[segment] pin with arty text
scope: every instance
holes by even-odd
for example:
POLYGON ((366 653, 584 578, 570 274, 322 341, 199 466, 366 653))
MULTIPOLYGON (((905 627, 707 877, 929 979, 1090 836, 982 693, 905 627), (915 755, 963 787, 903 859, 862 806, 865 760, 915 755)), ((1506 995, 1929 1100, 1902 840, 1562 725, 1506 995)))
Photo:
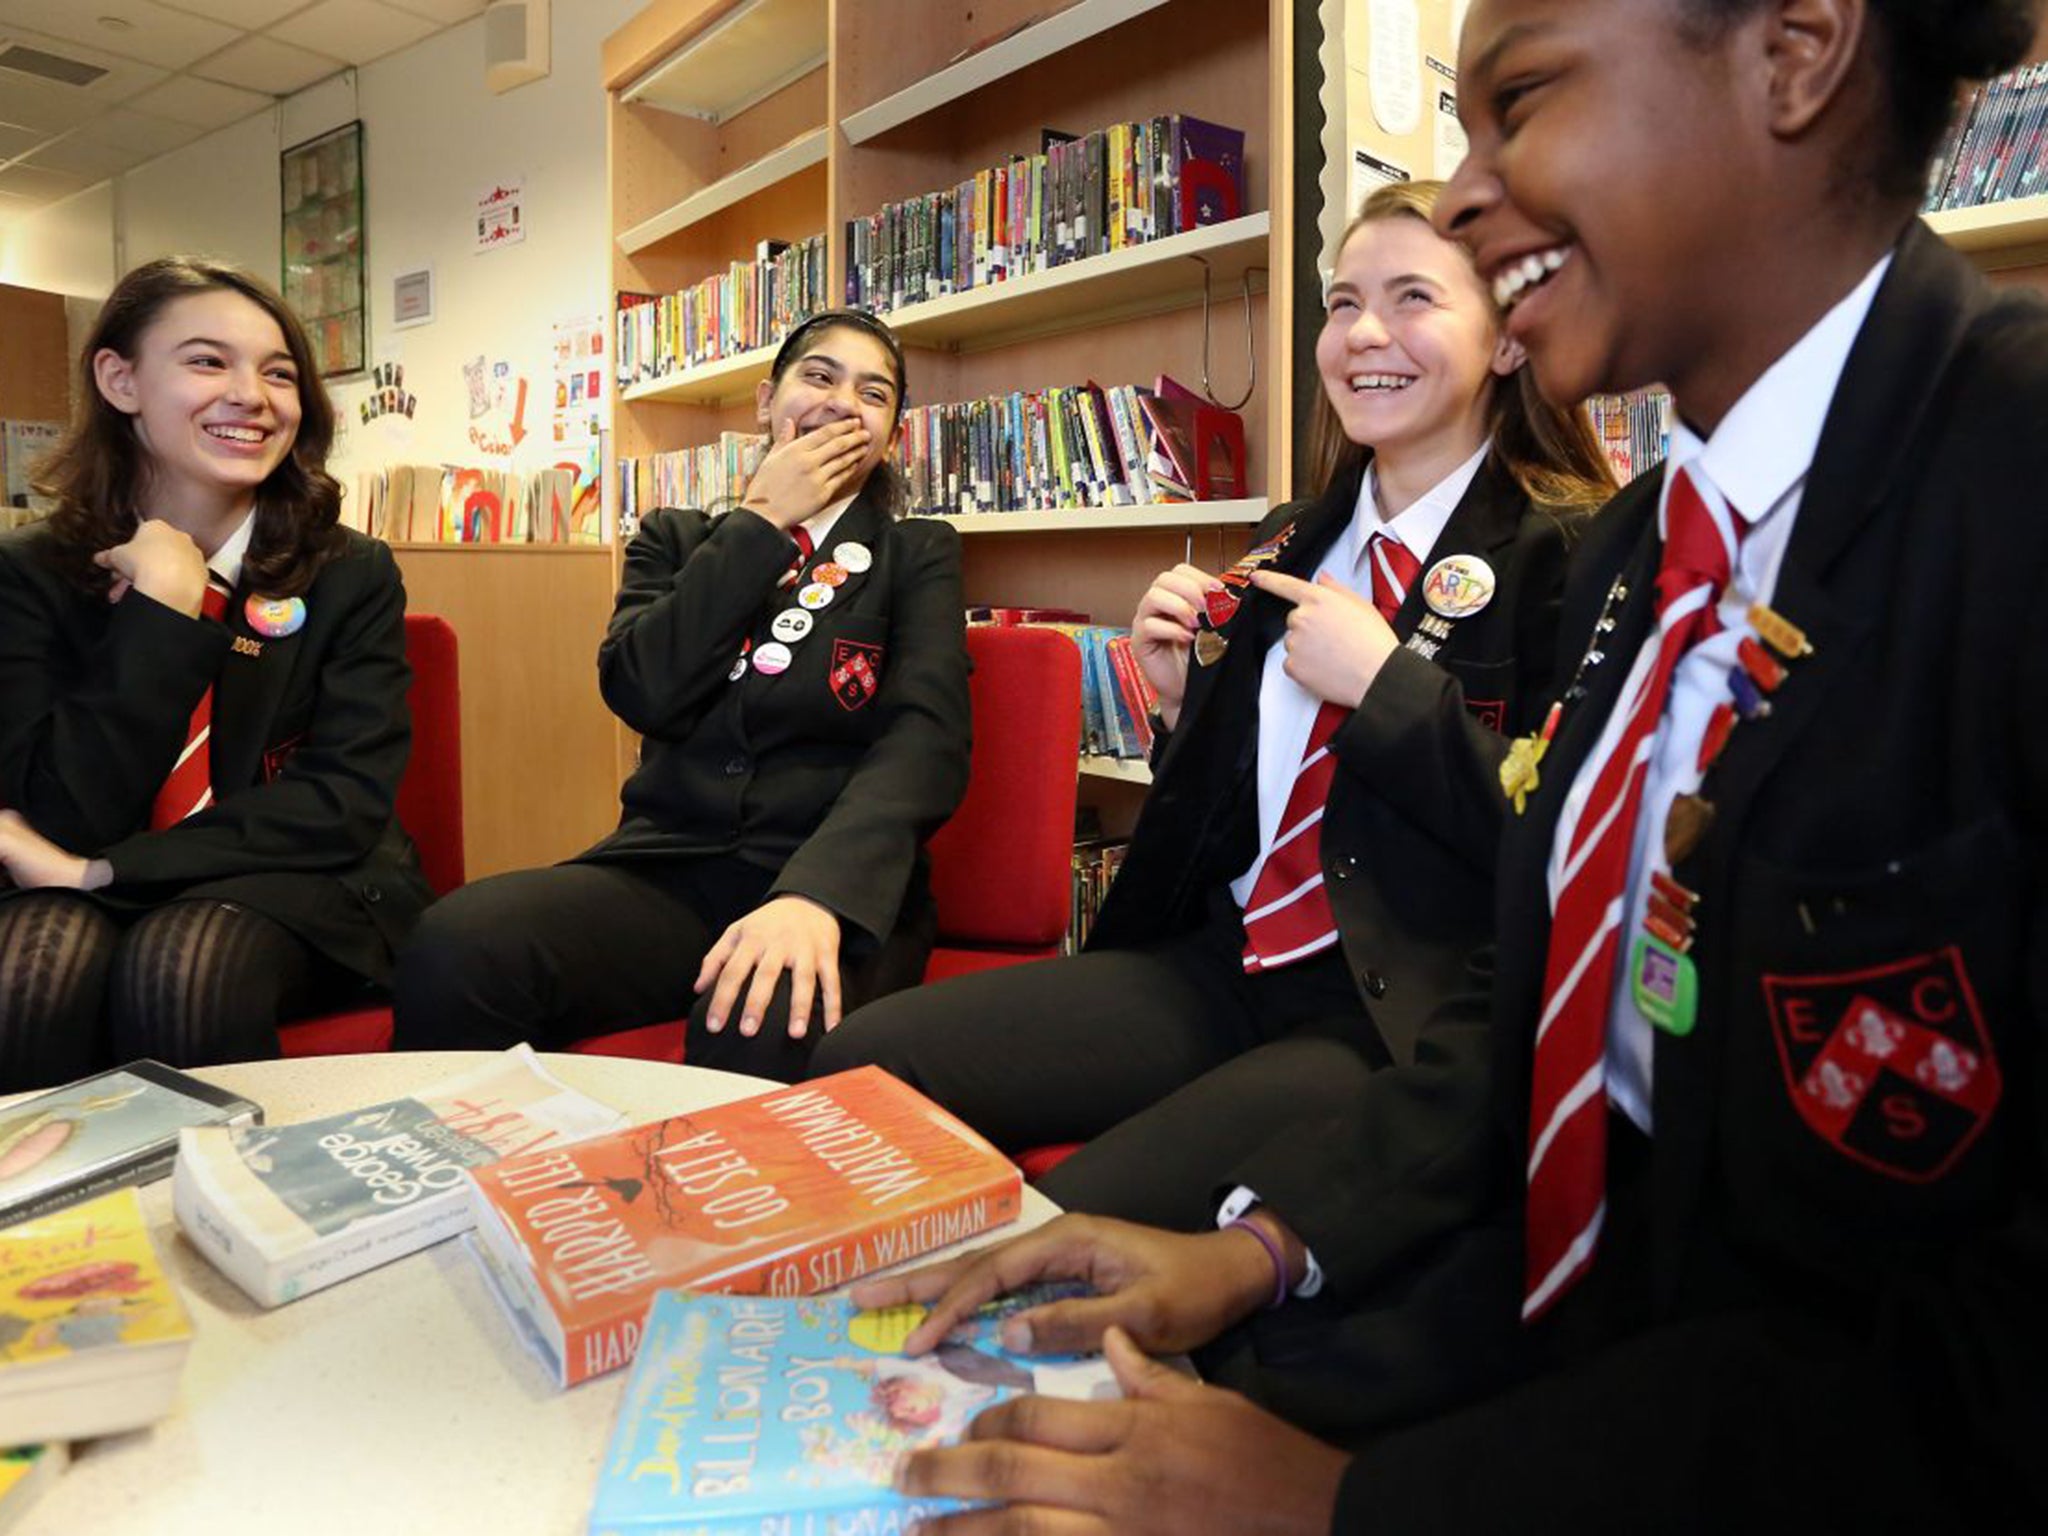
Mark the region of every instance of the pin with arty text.
POLYGON ((250 628, 267 639, 279 639, 295 634, 303 627, 307 617, 307 607, 302 597, 266 598, 252 594, 245 603, 244 616, 250 628))

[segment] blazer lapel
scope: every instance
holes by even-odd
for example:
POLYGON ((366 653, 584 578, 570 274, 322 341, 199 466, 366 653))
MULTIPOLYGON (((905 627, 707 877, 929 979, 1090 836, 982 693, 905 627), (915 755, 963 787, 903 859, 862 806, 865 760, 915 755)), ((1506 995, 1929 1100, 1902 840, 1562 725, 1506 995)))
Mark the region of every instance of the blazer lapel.
MULTIPOLYGON (((1520 523, 1525 498, 1495 454, 1489 453, 1431 548, 1422 555, 1421 576, 1413 583, 1391 625, 1397 636, 1406 641, 1427 612, 1426 576, 1439 562, 1456 555, 1487 557, 1513 541, 1520 523)), ((1462 623, 1453 623, 1445 649, 1455 647, 1462 623)))
MULTIPOLYGON (((223 661, 214 692, 213 725, 209 746, 214 784, 234 789, 262 782, 261 759, 306 626, 292 635, 269 638, 257 634, 246 619, 247 590, 237 589, 225 620, 235 643, 223 661)), ((313 622, 308 602, 307 624, 313 622)))

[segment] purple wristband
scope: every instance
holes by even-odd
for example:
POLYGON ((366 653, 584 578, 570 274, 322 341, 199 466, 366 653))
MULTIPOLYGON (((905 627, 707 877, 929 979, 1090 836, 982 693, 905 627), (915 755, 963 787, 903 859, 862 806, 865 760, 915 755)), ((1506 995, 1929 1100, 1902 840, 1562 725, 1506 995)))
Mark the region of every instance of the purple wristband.
POLYGON ((1266 1305, 1267 1310, 1277 1309, 1288 1299, 1287 1263, 1279 1246, 1258 1224, 1241 1215, 1225 1223, 1223 1230, 1240 1229, 1253 1236, 1265 1251, 1272 1262, 1276 1279, 1273 1297, 1266 1305))

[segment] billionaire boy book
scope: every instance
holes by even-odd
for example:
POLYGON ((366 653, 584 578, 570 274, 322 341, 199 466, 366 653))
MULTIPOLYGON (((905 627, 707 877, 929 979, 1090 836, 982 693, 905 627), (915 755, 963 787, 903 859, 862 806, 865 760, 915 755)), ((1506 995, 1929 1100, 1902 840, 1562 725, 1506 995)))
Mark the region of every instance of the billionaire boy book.
POLYGON ((894 1466, 909 1451, 957 1440, 975 1414, 996 1401, 1029 1392, 1076 1398, 1118 1396, 1113 1374, 1101 1356, 1017 1356, 1003 1349, 997 1335, 1002 1317, 1045 1300, 1051 1291, 1039 1287, 985 1306, 933 1352, 914 1359, 902 1355, 901 1342, 926 1312, 916 1306, 862 1312, 842 1297, 764 1298, 663 1291, 655 1299, 601 1471, 589 1525, 590 1536, 891 1536, 920 1518, 960 1506, 954 1500, 906 1497, 890 1487, 894 1466))

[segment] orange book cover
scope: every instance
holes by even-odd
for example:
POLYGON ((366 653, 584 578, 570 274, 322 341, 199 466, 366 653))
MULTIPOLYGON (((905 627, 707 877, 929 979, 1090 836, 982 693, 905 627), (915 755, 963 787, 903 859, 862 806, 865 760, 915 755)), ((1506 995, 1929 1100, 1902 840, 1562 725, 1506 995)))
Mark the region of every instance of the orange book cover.
POLYGON ((468 1171, 476 1220, 473 1247, 494 1289, 527 1340, 564 1388, 631 1363, 649 1301, 662 1288, 789 1296, 819 1293, 1015 1219, 1021 1210, 1021 1174, 1000 1152, 966 1125, 878 1067, 865 1067, 468 1171))

